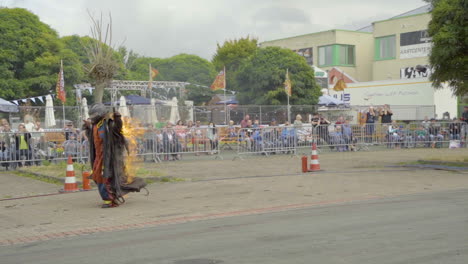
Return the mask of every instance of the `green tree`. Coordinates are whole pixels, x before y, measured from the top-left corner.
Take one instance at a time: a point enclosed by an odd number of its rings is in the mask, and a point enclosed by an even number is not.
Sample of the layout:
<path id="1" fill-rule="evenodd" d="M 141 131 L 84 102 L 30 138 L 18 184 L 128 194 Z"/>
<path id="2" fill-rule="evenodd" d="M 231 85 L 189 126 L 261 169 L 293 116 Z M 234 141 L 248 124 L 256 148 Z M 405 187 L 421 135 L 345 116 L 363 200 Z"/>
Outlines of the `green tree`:
<path id="1" fill-rule="evenodd" d="M 433 72 L 430 78 L 435 87 L 441 87 L 441 83 L 448 82 L 456 95 L 468 95 L 468 1 L 464 0 L 426 0 L 432 4 L 432 12 L 431 10 L 432 19 L 429 24 L 429 34 L 432 38 L 433 46 L 429 59 Z"/>
<path id="2" fill-rule="evenodd" d="M 58 38 L 58 34 L 47 25 L 41 22 L 38 17 L 25 9 L 17 8 L 0 8 L 0 54 L 0 97 L 8 99 L 15 99 L 43 95 L 48 93 L 54 90 L 60 66 L 60 59 L 64 60 L 64 73 L 67 93 L 71 94 L 71 86 L 75 80 L 81 79 L 83 73 L 80 68 L 80 64 L 76 54 L 69 49 L 65 49 L 62 41 Z M 73 97 L 66 104 L 74 104 Z"/>
<path id="3" fill-rule="evenodd" d="M 320 95 L 320 89 L 315 81 L 313 69 L 309 66 L 303 58 L 290 50 L 277 47 L 266 47 L 258 50 L 241 68 L 237 77 L 237 81 L 239 85 L 238 98 L 242 104 L 271 104 L 275 105 L 286 104 L 287 100 L 287 95 L 284 88 L 285 75 L 288 68 L 289 75 L 292 85 L 292 95 L 289 103 L 299 105 L 307 105 L 316 104 Z"/>
<path id="4" fill-rule="evenodd" d="M 232 90 L 237 90 L 236 76 L 242 64 L 250 58 L 257 51 L 258 41 L 257 39 L 251 39 L 248 35 L 246 38 L 242 38 L 233 40 L 225 41 L 222 46 L 217 43 L 217 51 L 213 57 L 212 62 L 216 70 L 222 70 L 224 66 L 226 69 L 226 77 L 227 89 Z"/>
<path id="5" fill-rule="evenodd" d="M 194 101 L 194 105 L 198 105 L 211 99 L 211 97 L 214 93 L 208 88 L 216 75 L 213 65 L 208 61 L 196 55 L 182 54 L 178 55 L 164 59 L 145 57 L 139 57 L 135 59 L 130 69 L 127 79 L 138 80 L 143 80 L 145 81 L 149 79 L 149 70 L 148 65 L 150 64 L 159 71 L 159 75 L 155 79 L 155 81 L 172 81 L 187 82 L 191 84 L 186 86 L 184 95 L 186 99 Z M 178 91 L 169 91 L 167 94 L 162 91 L 157 92 L 169 99 L 174 96 L 179 96 Z"/>

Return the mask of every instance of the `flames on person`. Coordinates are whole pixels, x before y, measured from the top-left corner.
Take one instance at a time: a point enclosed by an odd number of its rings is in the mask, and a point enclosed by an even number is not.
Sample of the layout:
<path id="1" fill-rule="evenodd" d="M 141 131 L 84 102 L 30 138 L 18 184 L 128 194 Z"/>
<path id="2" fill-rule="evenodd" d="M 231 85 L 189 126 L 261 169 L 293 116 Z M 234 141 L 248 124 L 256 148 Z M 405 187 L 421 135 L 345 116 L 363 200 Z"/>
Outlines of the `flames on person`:
<path id="1" fill-rule="evenodd" d="M 128 154 L 125 158 L 125 172 L 127 175 L 127 183 L 131 183 L 136 174 L 138 168 L 136 164 L 137 159 L 138 147 L 138 143 L 137 139 L 140 137 L 143 137 L 145 131 L 140 125 L 140 121 L 134 118 L 124 117 L 123 120 L 123 125 L 122 132 L 125 137 L 127 141 L 128 149 Z"/>

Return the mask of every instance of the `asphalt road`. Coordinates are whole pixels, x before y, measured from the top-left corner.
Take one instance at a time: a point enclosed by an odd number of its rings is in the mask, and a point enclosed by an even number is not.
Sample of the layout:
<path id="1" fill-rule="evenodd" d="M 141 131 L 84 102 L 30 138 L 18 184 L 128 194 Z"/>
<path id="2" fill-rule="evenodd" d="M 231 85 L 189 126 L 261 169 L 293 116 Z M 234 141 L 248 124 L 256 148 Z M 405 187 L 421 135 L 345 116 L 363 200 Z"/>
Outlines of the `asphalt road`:
<path id="1" fill-rule="evenodd" d="M 370 263 L 374 264 L 397 263 L 425 264 L 436 263 L 468 263 L 468 190 L 460 190 L 404 196 L 368 201 L 316 207 L 265 214 L 233 217 L 140 229 L 96 234 L 27 244 L 0 247 L 0 260 L 1 264 L 20 263 L 50 264 L 83 263 L 98 263 L 102 264 L 133 263 L 137 264 L 150 263 L 186 264 L 243 263 Z"/>

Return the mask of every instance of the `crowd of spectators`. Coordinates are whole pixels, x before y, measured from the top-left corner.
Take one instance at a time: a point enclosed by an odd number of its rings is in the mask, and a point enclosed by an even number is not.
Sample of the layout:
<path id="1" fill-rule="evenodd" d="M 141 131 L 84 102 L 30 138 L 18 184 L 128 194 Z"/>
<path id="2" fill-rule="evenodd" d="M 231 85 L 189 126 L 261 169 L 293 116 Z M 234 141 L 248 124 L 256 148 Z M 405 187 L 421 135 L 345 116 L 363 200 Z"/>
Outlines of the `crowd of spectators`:
<path id="1" fill-rule="evenodd" d="M 300 113 L 296 115 L 292 124 L 287 121 L 280 123 L 274 118 L 267 124 L 251 118 L 247 113 L 239 123 L 230 120 L 227 126 L 217 125 L 212 122 L 203 124 L 198 120 L 194 122 L 179 120 L 174 124 L 162 118 L 156 124 L 144 124 L 145 134 L 138 141 L 139 152 L 145 159 L 156 156 L 159 160 L 180 160 L 184 153 L 214 155 L 225 145 L 232 143 L 237 147 L 242 147 L 236 151 L 280 153 L 294 152 L 298 146 L 308 146 L 312 141 L 336 151 L 355 151 L 358 145 L 367 144 L 383 144 L 390 148 L 407 148 L 419 146 L 436 148 L 452 141 L 461 145 L 466 141 L 468 126 L 468 107 L 465 107 L 460 118 L 442 122 L 433 118 L 426 117 L 421 122 L 399 123 L 392 119 L 393 112 L 388 104 L 381 107 L 369 107 L 359 115 L 357 124 L 352 124 L 343 115 L 330 120 L 317 112 L 304 119 Z M 51 133 L 43 130 L 41 122 L 28 119 L 13 129 L 7 119 L 0 119 L 0 161 L 3 166 L 27 166 L 42 160 L 60 156 L 86 159 L 88 155 L 88 140 L 83 132 L 76 128 L 72 122 L 67 122 L 62 130 L 53 132 L 62 136 L 63 140 L 52 140 L 46 136 Z"/>

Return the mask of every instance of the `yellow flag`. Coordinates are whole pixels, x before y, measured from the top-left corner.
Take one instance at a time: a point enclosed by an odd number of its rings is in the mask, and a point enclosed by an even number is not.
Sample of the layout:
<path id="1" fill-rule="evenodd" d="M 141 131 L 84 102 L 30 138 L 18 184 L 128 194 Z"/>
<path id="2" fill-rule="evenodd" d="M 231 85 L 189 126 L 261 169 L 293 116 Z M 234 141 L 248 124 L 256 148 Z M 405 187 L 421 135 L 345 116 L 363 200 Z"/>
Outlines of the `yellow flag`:
<path id="1" fill-rule="evenodd" d="M 347 88 L 346 84 L 343 79 L 339 79 L 341 80 L 338 80 L 333 89 L 333 90 L 338 91 L 344 91 L 345 88 Z"/>
<path id="2" fill-rule="evenodd" d="M 225 70 L 225 69 L 221 71 L 220 71 L 218 75 L 216 77 L 214 81 L 210 87 L 213 91 L 221 89 L 225 89 L 226 87 Z"/>

